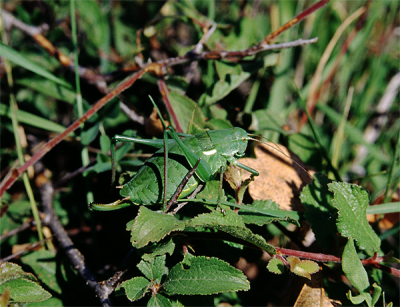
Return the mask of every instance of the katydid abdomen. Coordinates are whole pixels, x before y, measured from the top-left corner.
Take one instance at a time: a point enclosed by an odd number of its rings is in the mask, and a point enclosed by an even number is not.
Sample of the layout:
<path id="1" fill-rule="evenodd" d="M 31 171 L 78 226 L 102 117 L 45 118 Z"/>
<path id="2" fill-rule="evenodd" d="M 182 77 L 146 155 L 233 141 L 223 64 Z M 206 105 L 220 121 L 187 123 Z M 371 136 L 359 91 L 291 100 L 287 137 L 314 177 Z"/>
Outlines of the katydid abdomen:
<path id="1" fill-rule="evenodd" d="M 240 128 L 231 128 L 231 129 L 208 131 L 191 136 L 186 137 L 181 139 L 183 145 L 194 153 L 210 166 L 211 172 L 210 178 L 214 177 L 221 168 L 225 169 L 228 163 L 234 163 L 238 157 L 242 157 L 247 146 L 247 132 Z M 163 203 L 163 193 L 165 185 L 164 180 L 164 148 L 161 148 L 150 158 L 145 163 L 134 177 L 121 188 L 120 195 L 124 197 L 129 197 L 129 201 L 138 205 L 147 205 Z M 180 146 L 174 140 L 168 140 L 168 149 L 167 182 L 166 200 L 170 199 L 185 176 L 194 165 L 190 165 Z M 200 181 L 204 181 L 197 173 L 191 177 L 179 197 L 185 197 L 194 191 Z"/>

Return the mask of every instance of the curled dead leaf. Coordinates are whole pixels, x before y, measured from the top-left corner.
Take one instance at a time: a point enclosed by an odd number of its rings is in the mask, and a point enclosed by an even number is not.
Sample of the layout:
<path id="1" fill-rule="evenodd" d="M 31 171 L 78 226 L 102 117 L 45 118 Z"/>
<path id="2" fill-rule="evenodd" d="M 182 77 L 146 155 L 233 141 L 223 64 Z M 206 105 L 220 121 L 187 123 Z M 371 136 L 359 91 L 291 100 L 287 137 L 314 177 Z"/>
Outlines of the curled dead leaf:
<path id="1" fill-rule="evenodd" d="M 271 199 L 280 205 L 280 209 L 285 210 L 304 210 L 300 201 L 299 196 L 303 188 L 312 181 L 312 176 L 315 172 L 310 169 L 293 153 L 289 151 L 286 147 L 272 143 L 258 145 L 255 150 L 256 159 L 250 158 L 243 158 L 238 160 L 239 162 L 257 170 L 260 175 L 256 177 L 254 181 L 250 183 L 249 190 L 250 196 L 254 199 L 262 200 Z M 249 177 L 245 171 L 243 180 Z"/>
<path id="2" fill-rule="evenodd" d="M 153 108 L 153 110 L 148 119 L 146 120 L 145 127 L 146 134 L 150 136 L 159 136 L 163 135 L 164 129 L 160 119 L 157 112 L 155 108 Z M 168 127 L 170 123 L 168 121 L 164 120 L 167 127 Z"/>

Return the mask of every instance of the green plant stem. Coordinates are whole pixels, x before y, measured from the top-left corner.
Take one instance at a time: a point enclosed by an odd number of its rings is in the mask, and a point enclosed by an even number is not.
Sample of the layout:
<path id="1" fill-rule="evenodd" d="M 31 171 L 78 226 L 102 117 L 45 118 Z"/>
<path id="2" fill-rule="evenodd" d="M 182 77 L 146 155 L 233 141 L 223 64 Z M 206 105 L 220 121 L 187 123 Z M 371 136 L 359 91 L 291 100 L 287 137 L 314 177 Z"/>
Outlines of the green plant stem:
<path id="1" fill-rule="evenodd" d="M 400 129 L 399 129 L 397 137 L 397 146 L 395 146 L 395 150 L 390 168 L 388 176 L 388 180 L 385 193 L 384 200 L 385 203 L 391 200 L 391 195 L 389 195 L 390 191 L 390 188 L 393 175 L 396 164 L 397 166 L 399 154 L 400 140 Z M 395 184 L 394 187 L 396 186 Z"/>
<path id="2" fill-rule="evenodd" d="M 350 87 L 347 97 L 342 119 L 337 130 L 335 140 L 334 138 L 333 145 L 332 165 L 335 169 L 338 167 L 340 156 L 342 149 L 341 149 L 345 139 L 345 126 L 353 97 L 354 87 Z"/>
<path id="3" fill-rule="evenodd" d="M 341 181 L 340 175 L 336 169 L 332 164 L 327 152 L 323 146 L 322 144 L 322 140 L 320 138 L 316 128 L 312 119 L 308 111 L 304 101 L 301 97 L 299 92 L 298 90 L 299 96 L 299 98 L 302 105 L 303 110 L 307 116 L 310 127 L 315 139 L 315 140 L 320 148 L 321 151 L 323 156 L 326 160 L 328 164 L 328 166 L 331 170 L 335 177 L 336 181 Z"/>
<path id="4" fill-rule="evenodd" d="M 369 214 L 379 214 L 392 213 L 396 213 L 400 212 L 400 202 L 394 202 L 390 203 L 385 203 L 377 205 L 369 206 L 367 209 L 366 213 Z"/>
<path id="5" fill-rule="evenodd" d="M 80 118 L 84 115 L 83 109 L 82 98 L 80 86 L 80 82 L 78 60 L 77 32 L 75 12 L 75 1 L 71 0 L 70 3 L 70 10 L 72 34 L 72 38 L 74 49 L 74 60 L 75 66 L 74 64 L 75 75 L 76 97 L 77 104 L 78 110 L 78 115 Z M 81 152 L 82 166 L 86 166 L 90 163 L 88 151 L 87 147 L 83 147 Z M 87 202 L 90 203 L 94 201 L 93 192 L 88 190 L 87 195 L 86 193 Z M 82 122 L 81 129 L 83 129 L 84 125 Z"/>
<path id="6" fill-rule="evenodd" d="M 13 84 L 12 69 L 10 64 L 8 60 L 4 58 L 4 64 L 8 82 L 10 90 L 10 107 L 12 124 L 18 158 L 21 165 L 25 164 L 25 160 L 23 154 L 23 149 L 21 145 L 18 128 L 19 126 L 16 113 L 17 107 L 15 97 L 13 91 Z M 37 226 L 38 236 L 39 240 L 42 241 L 44 237 L 43 236 L 40 217 L 29 180 L 28 176 L 25 171 L 22 176 L 24 184 L 31 206 L 32 213 Z M 2 19 L 0 13 L 0 27 L 1 35 L 3 43 L 7 43 L 7 39 L 5 33 Z M 2 5 L 1 0 L 0 3 Z"/>

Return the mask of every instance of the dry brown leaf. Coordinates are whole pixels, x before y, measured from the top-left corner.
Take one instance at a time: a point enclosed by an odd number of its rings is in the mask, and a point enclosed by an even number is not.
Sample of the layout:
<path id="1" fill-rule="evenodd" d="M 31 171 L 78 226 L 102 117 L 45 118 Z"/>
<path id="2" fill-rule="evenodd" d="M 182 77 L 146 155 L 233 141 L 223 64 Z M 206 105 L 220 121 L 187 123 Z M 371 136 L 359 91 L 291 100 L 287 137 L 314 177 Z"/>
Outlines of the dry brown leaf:
<path id="1" fill-rule="evenodd" d="M 145 131 L 147 135 L 152 136 L 159 136 L 163 135 L 164 129 L 161 121 L 158 115 L 157 111 L 153 106 L 153 111 L 149 117 L 146 121 L 145 126 Z M 170 123 L 168 121 L 164 120 L 167 127 L 168 127 Z"/>
<path id="2" fill-rule="evenodd" d="M 310 170 L 295 154 L 289 151 L 286 147 L 272 143 L 258 145 L 255 149 L 256 159 L 248 158 L 239 159 L 239 162 L 252 168 L 258 171 L 260 175 L 256 177 L 249 187 L 249 194 L 254 199 L 262 200 L 271 199 L 280 205 L 280 209 L 285 210 L 303 210 L 299 197 L 300 193 L 304 186 L 311 182 L 314 171 Z M 250 177 L 246 174 L 244 174 L 244 179 Z"/>
<path id="3" fill-rule="evenodd" d="M 305 283 L 302 288 L 300 292 L 294 305 L 294 307 L 328 307 L 341 306 L 340 302 L 329 299 L 326 295 L 323 286 L 322 273 L 321 271 L 312 275 L 311 280 Z"/>

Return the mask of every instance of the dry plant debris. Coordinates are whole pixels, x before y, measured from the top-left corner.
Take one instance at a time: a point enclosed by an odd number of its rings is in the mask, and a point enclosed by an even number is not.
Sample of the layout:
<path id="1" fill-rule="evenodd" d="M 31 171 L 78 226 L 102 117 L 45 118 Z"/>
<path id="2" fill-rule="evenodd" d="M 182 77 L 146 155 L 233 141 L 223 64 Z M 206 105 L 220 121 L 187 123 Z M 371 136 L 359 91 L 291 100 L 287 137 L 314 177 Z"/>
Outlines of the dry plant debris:
<path id="1" fill-rule="evenodd" d="M 272 143 L 267 143 L 266 145 L 262 144 L 258 145 L 255 149 L 256 159 L 250 158 L 245 158 L 239 159 L 239 162 L 257 170 L 261 174 L 255 178 L 255 180 L 249 184 L 249 194 L 254 199 L 262 200 L 271 199 L 280 205 L 280 209 L 285 210 L 293 210 L 297 211 L 303 209 L 299 197 L 300 193 L 304 186 L 311 182 L 314 172 L 310 169 L 293 153 L 289 151 L 286 147 Z M 243 181 L 249 177 L 247 173 L 243 174 Z"/>

